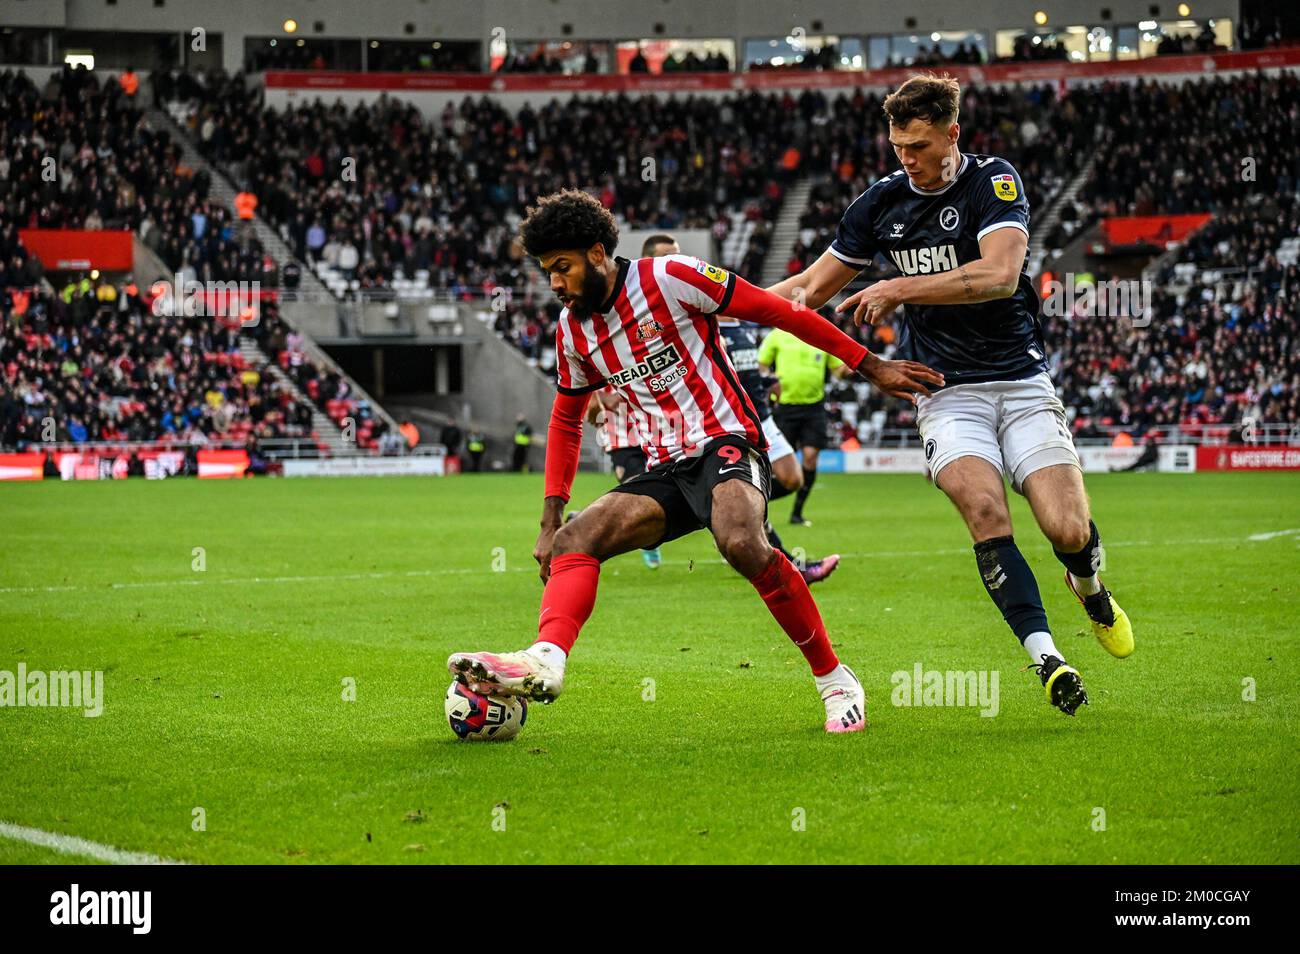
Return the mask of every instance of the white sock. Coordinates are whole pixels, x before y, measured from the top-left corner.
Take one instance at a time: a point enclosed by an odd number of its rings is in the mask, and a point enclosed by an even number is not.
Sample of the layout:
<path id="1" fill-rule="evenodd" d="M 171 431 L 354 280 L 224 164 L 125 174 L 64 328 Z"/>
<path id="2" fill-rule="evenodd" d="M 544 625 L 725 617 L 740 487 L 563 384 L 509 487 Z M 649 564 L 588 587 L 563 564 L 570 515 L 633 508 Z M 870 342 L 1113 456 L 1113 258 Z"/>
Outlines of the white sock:
<path id="1" fill-rule="evenodd" d="M 1071 573 L 1070 576 L 1072 583 L 1080 596 L 1089 596 L 1099 592 L 1103 589 L 1097 574 L 1086 577 L 1078 577 Z"/>
<path id="2" fill-rule="evenodd" d="M 1042 664 L 1042 655 L 1055 656 L 1064 660 L 1063 654 L 1056 647 L 1049 632 L 1035 632 L 1026 637 L 1023 645 L 1034 664 Z"/>
<path id="3" fill-rule="evenodd" d="M 835 668 L 825 675 L 814 677 L 818 691 L 823 692 L 829 688 L 839 685 L 851 684 L 853 680 L 841 662 Z"/>
<path id="4" fill-rule="evenodd" d="M 551 643 L 542 641 L 534 644 L 523 651 L 545 665 L 563 673 L 567 660 L 567 655 L 561 646 Z"/>

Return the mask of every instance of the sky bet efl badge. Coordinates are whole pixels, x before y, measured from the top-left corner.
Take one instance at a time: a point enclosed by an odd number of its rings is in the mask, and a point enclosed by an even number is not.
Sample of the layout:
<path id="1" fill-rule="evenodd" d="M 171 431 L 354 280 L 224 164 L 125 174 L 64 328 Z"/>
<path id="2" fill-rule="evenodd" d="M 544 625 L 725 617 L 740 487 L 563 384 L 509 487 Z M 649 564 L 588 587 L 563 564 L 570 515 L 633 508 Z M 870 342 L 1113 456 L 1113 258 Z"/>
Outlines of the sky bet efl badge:
<path id="1" fill-rule="evenodd" d="M 696 267 L 699 272 L 711 280 L 719 284 L 726 284 L 727 273 L 716 266 L 702 262 L 699 262 Z"/>
<path id="2" fill-rule="evenodd" d="M 1008 174 L 1002 174 L 991 177 L 992 182 L 995 194 L 999 199 L 1009 202 L 1013 201 L 1018 197 L 1018 192 L 1013 175 Z"/>

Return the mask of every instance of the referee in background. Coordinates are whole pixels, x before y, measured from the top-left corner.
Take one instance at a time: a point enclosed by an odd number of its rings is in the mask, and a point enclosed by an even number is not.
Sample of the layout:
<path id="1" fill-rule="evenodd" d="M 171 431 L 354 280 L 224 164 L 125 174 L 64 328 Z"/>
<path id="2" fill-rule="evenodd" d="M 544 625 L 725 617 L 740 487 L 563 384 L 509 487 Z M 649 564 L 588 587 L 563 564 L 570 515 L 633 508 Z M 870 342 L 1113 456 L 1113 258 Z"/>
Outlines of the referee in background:
<path id="1" fill-rule="evenodd" d="M 803 515 L 803 507 L 815 482 L 818 454 L 827 445 L 827 416 L 824 404 L 826 379 L 830 373 L 842 378 L 852 372 L 838 359 L 818 350 L 785 331 L 774 329 L 761 343 L 757 357 L 762 371 L 775 374 L 779 382 L 778 402 L 773 412 L 773 419 L 792 446 L 801 449 L 803 483 L 796 493 L 790 519 L 791 524 L 806 526 L 812 525 Z"/>

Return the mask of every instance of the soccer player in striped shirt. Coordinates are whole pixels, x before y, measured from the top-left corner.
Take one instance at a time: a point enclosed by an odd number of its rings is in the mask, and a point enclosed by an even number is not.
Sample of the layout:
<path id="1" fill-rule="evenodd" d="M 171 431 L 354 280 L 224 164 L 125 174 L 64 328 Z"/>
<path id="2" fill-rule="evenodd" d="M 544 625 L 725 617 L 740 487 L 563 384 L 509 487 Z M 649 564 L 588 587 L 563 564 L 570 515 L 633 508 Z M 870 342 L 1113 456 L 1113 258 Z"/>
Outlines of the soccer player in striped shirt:
<path id="1" fill-rule="evenodd" d="M 615 220 L 599 202 L 585 193 L 567 190 L 543 198 L 522 225 L 523 245 L 549 276 L 551 287 L 564 306 L 557 325 L 558 389 L 548 433 L 543 514 L 535 552 L 544 586 L 537 641 L 521 653 L 453 653 L 447 666 L 460 682 L 479 692 L 521 695 L 549 703 L 562 691 L 567 656 L 594 606 L 601 562 L 616 555 L 660 544 L 707 526 L 728 563 L 751 582 L 773 617 L 806 657 L 825 708 L 826 732 L 855 732 L 865 727 L 865 694 L 854 672 L 838 660 L 808 586 L 790 561 L 770 545 L 763 532 L 770 480 L 766 441 L 757 414 L 723 348 L 715 315 L 721 314 L 787 330 L 844 361 L 885 392 L 900 397 L 930 394 L 927 385 L 942 386 L 942 377 L 920 363 L 882 360 L 818 315 L 695 258 L 675 255 L 631 261 L 613 256 L 618 236 Z M 615 487 L 566 524 L 561 522 L 578 462 L 583 418 L 591 393 L 609 384 L 629 402 L 651 466 L 647 471 Z"/>
<path id="2" fill-rule="evenodd" d="M 767 455 L 773 479 L 769 501 L 774 501 L 790 493 L 802 493 L 805 479 L 795 455 L 795 451 L 774 420 L 768 406 L 769 380 L 760 372 L 758 335 L 753 324 L 739 322 L 733 317 L 718 315 L 719 331 L 728 357 L 737 372 L 737 379 L 756 410 L 769 445 Z M 800 558 L 786 548 L 769 520 L 764 525 L 764 532 L 772 546 L 794 562 L 806 582 L 812 584 L 827 579 L 841 562 L 838 553 L 816 559 Z M 682 253 L 674 236 L 661 233 L 647 238 L 642 248 L 642 258 Z"/>
<path id="3" fill-rule="evenodd" d="M 620 484 L 644 472 L 647 467 L 647 459 L 630 412 L 630 405 L 609 385 L 597 393 L 588 410 L 587 420 L 598 427 L 597 438 L 610 459 L 616 479 Z M 658 546 L 641 550 L 645 565 L 651 570 L 660 568 L 662 560 Z M 566 516 L 566 520 L 577 516 L 577 512 L 571 510 Z"/>

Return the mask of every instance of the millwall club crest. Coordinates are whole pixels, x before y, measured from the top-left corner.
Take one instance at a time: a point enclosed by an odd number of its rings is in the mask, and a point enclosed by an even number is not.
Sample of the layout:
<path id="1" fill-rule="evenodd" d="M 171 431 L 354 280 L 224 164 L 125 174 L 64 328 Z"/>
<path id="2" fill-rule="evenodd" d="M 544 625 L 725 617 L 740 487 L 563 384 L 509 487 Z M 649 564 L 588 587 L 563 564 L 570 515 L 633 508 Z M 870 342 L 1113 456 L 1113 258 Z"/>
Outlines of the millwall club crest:
<path id="1" fill-rule="evenodd" d="M 658 337 L 664 330 L 664 326 L 652 316 L 648 316 L 640 321 L 637 326 L 637 339 L 643 341 L 647 341 Z"/>

